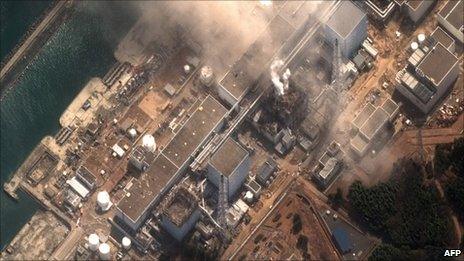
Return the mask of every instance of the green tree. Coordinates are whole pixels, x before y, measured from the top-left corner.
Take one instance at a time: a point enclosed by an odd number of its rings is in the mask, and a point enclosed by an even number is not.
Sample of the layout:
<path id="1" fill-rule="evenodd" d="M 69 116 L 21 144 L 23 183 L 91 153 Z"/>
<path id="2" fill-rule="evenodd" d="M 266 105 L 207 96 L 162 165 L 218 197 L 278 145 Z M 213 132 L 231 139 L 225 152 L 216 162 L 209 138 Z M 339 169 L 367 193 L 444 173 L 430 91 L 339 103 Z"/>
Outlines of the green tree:
<path id="1" fill-rule="evenodd" d="M 388 220 L 396 212 L 394 204 L 396 199 L 395 194 L 395 188 L 389 183 L 382 183 L 371 188 L 365 188 L 360 181 L 355 181 L 350 187 L 348 197 L 352 207 L 357 212 L 372 231 L 379 232 L 384 228 L 386 220 Z"/>
<path id="2" fill-rule="evenodd" d="M 464 178 L 460 177 L 457 177 L 451 182 L 446 185 L 446 194 L 447 198 L 450 203 L 461 217 L 464 217 Z"/>
<path id="3" fill-rule="evenodd" d="M 401 260 L 410 260 L 411 258 L 409 254 L 405 251 L 401 249 L 395 247 L 389 244 L 381 244 L 381 245 L 377 247 L 369 257 L 368 260 L 371 261 L 396 260 L 400 261 Z"/>

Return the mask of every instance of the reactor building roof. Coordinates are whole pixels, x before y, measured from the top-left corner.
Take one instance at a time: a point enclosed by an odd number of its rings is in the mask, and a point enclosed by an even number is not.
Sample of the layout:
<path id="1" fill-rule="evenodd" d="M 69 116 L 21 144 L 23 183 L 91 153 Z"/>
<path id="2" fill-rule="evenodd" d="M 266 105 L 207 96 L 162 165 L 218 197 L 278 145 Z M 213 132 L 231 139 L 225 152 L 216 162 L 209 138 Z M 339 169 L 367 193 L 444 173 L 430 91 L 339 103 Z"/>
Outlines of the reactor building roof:
<path id="1" fill-rule="evenodd" d="M 370 103 L 368 103 L 356 117 L 353 121 L 352 123 L 355 128 L 360 129 L 363 125 L 369 118 L 375 110 L 375 107 Z"/>
<path id="2" fill-rule="evenodd" d="M 128 190 L 128 192 L 124 198 L 118 203 L 118 208 L 130 218 L 135 221 L 142 215 L 156 197 L 166 186 L 171 178 L 175 175 L 178 170 L 178 168 L 168 160 L 165 156 L 161 154 L 154 160 L 147 171 L 141 175 L 140 179 L 135 179 L 132 186 Z"/>
<path id="3" fill-rule="evenodd" d="M 364 138 L 363 139 L 359 133 L 357 135 L 350 140 L 350 144 L 355 151 L 359 154 L 363 154 L 366 150 L 369 144 Z"/>
<path id="4" fill-rule="evenodd" d="M 381 106 L 375 108 L 370 102 L 365 106 L 359 115 L 355 119 L 352 123 L 359 131 L 350 141 L 351 146 L 359 155 L 364 154 L 368 147 L 371 141 L 389 121 L 393 119 L 397 114 L 399 110 L 399 105 L 392 100 L 387 98 Z M 359 119 L 361 116 L 361 120 Z"/>
<path id="5" fill-rule="evenodd" d="M 442 19 L 447 23 L 453 27 L 452 29 L 456 32 L 460 32 L 461 38 L 460 40 L 462 41 L 462 34 L 464 30 L 464 24 L 463 26 L 464 20 L 462 15 L 463 5 L 463 1 L 461 0 L 457 1 L 453 0 L 450 0 L 439 12 L 438 16 Z"/>
<path id="6" fill-rule="evenodd" d="M 224 176 L 229 177 L 240 164 L 248 155 L 248 152 L 244 148 L 231 138 L 229 137 L 215 153 L 211 158 L 210 161 L 211 166 L 224 175 Z"/>
<path id="7" fill-rule="evenodd" d="M 220 85 L 236 99 L 240 99 L 257 79 L 265 69 L 267 69 L 266 65 L 279 48 L 287 41 L 294 29 L 293 29 L 291 25 L 280 16 L 276 16 L 259 36 L 255 42 L 251 45 L 239 60 L 235 63 L 233 67 L 224 77 L 220 82 Z"/>
<path id="8" fill-rule="evenodd" d="M 132 187 L 129 188 L 126 195 L 118 204 L 119 210 L 135 222 L 142 216 L 160 194 L 164 193 L 165 189 L 169 186 L 170 182 L 178 176 L 179 171 L 206 138 L 221 122 L 227 111 L 219 102 L 210 96 L 207 96 L 195 110 L 195 111 L 172 139 L 166 147 L 150 165 L 147 171 L 142 174 L 138 179 L 134 179 Z"/>
<path id="9" fill-rule="evenodd" d="M 439 26 L 437 26 L 435 30 L 432 32 L 431 36 L 435 41 L 440 43 L 449 50 L 449 48 L 453 46 L 455 42 L 453 38 L 447 33 Z"/>
<path id="10" fill-rule="evenodd" d="M 418 73 L 422 74 L 432 82 L 435 87 L 441 86 L 441 83 L 447 76 L 458 61 L 458 58 L 440 43 L 438 43 L 429 53 L 424 57 L 420 63 L 417 68 Z"/>
<path id="11" fill-rule="evenodd" d="M 399 105 L 391 99 L 390 98 L 386 100 L 385 101 L 381 106 L 382 109 L 389 114 L 390 118 L 393 118 L 398 113 L 399 109 Z"/>
<path id="12" fill-rule="evenodd" d="M 381 108 L 377 108 L 375 111 L 361 128 L 360 131 L 367 139 L 371 140 L 382 126 L 387 122 L 389 118 L 389 114 L 386 112 Z"/>
<path id="13" fill-rule="evenodd" d="M 208 96 L 199 106 L 162 152 L 167 158 L 177 166 L 181 167 L 198 148 L 204 140 L 220 123 L 227 112 L 226 108 L 222 106 L 219 102 L 210 96 Z"/>
<path id="14" fill-rule="evenodd" d="M 181 227 L 189 218 L 198 206 L 198 199 L 191 193 L 186 189 L 184 187 L 180 187 L 177 191 L 174 191 L 175 194 L 168 198 L 163 209 L 163 214 L 174 224 L 178 227 Z"/>
<path id="15" fill-rule="evenodd" d="M 365 15 L 363 12 L 350 1 L 342 1 L 342 2 L 328 20 L 326 24 L 328 26 L 335 32 L 342 37 L 345 38 L 351 33 L 362 20 Z"/>

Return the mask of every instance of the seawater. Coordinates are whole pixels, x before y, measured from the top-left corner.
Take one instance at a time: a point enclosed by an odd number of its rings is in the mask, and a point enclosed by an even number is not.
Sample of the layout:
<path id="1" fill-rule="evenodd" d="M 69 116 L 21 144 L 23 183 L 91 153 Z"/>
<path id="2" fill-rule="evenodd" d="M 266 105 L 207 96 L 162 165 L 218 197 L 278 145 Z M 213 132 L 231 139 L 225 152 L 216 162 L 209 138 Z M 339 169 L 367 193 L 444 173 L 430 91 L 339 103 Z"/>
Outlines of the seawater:
<path id="1" fill-rule="evenodd" d="M 22 73 L 13 87 L 3 98 L 0 105 L 1 113 L 1 135 L 0 152 L 1 184 L 7 181 L 27 157 L 44 136 L 56 134 L 59 129 L 59 117 L 73 99 L 91 78 L 97 76 L 102 77 L 115 61 L 113 54 L 115 48 L 120 40 L 125 35 L 136 20 L 135 10 L 123 2 L 91 2 L 80 2 L 70 18 L 63 23 Z M 16 202 L 7 196 L 2 189 L 0 201 L 0 248 L 3 249 L 20 229 L 31 217 L 39 206 L 24 193 L 20 193 L 20 201 Z"/>
<path id="2" fill-rule="evenodd" d="M 45 1 L 1 1 L 0 4 L 0 48 L 0 60 L 3 60 L 9 53 L 19 42 L 23 36 L 37 19 L 50 5 L 52 1 Z"/>

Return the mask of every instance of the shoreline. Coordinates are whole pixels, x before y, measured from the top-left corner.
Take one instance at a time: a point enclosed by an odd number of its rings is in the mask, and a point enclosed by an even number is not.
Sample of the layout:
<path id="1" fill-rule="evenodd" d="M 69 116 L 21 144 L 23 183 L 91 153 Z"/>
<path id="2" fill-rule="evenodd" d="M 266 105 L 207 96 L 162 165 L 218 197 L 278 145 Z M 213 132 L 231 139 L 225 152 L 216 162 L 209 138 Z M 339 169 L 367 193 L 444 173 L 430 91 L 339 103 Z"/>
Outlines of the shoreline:
<path id="1" fill-rule="evenodd" d="M 37 20 L 30 28 L 36 27 L 31 32 L 26 34 L 27 36 L 23 38 L 2 63 L 0 75 L 0 101 L 2 100 L 11 88 L 13 84 L 32 60 L 40 51 L 43 46 L 56 31 L 59 27 L 69 16 L 72 13 L 73 1 L 59 1 L 53 5 L 53 7 L 44 14 L 42 19 Z"/>

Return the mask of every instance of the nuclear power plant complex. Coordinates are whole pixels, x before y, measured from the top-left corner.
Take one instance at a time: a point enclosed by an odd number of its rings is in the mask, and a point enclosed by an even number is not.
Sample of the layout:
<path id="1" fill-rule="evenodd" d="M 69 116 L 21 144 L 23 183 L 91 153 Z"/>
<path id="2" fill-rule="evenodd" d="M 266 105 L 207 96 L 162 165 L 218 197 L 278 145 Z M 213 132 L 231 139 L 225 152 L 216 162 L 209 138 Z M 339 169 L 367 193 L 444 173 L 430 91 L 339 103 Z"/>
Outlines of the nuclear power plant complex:
<path id="1" fill-rule="evenodd" d="M 383 241 L 350 215 L 346 199 L 353 193 L 349 186 L 357 180 L 370 186 L 388 179 L 395 161 L 405 157 L 432 158 L 433 146 L 462 137 L 464 101 L 462 56 L 463 38 L 462 0 L 347 1 L 145 2 L 158 11 L 149 15 L 142 15 L 115 50 L 117 61 L 103 78 L 92 78 L 59 118 L 61 128 L 55 136 L 46 136 L 3 188 L 12 197 L 18 199 L 17 189 L 24 191 L 38 202 L 42 213 L 52 213 L 43 230 L 24 227 L 2 253 L 1 260 L 135 260 L 184 259 L 247 260 L 366 260 Z M 33 251 L 26 250 L 34 246 L 31 238 L 44 241 Z M 192 17 L 181 17 L 185 9 L 192 9 Z M 233 12 L 243 21 L 235 24 Z M 334 203 L 335 194 L 342 198 L 340 203 Z"/>

